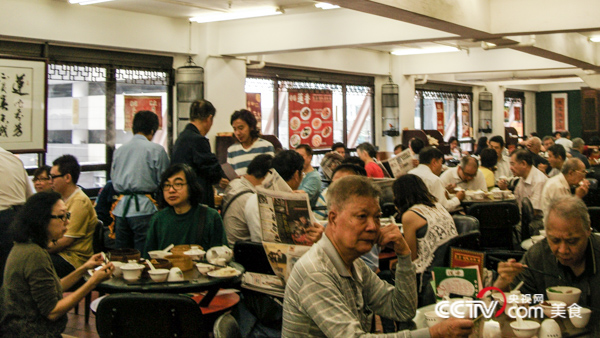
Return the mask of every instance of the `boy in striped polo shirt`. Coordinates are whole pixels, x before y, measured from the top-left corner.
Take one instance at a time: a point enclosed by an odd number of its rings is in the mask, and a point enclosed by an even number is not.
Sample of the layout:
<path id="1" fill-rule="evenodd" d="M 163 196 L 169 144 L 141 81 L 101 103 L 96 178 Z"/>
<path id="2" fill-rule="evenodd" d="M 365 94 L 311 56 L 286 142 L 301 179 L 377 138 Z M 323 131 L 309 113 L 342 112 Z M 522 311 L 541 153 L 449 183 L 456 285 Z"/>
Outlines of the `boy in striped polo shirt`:
<path id="1" fill-rule="evenodd" d="M 228 149 L 227 162 L 234 168 L 237 175 L 241 176 L 245 175 L 249 164 L 257 155 L 264 154 L 269 154 L 274 156 L 274 147 L 269 141 L 259 138 L 260 132 L 257 127 L 257 121 L 253 113 L 245 109 L 241 109 L 233 113 L 231 117 L 231 124 L 234 130 L 234 134 L 238 142 L 232 145 Z"/>

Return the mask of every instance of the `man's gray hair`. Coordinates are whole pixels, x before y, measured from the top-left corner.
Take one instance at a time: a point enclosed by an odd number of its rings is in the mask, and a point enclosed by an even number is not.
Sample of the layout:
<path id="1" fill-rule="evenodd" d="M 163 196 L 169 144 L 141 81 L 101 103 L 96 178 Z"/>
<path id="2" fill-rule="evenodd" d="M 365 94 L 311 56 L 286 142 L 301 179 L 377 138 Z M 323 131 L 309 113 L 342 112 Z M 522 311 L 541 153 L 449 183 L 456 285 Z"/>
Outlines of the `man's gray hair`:
<path id="1" fill-rule="evenodd" d="M 534 145 L 541 146 L 542 142 L 540 138 L 538 137 L 532 137 L 531 140 L 531 145 Z"/>
<path id="2" fill-rule="evenodd" d="M 459 165 L 463 170 L 466 166 L 471 165 L 475 165 L 475 168 L 478 169 L 479 165 L 478 161 L 474 158 L 468 155 L 463 157 L 462 157 Z"/>
<path id="3" fill-rule="evenodd" d="M 354 175 L 341 178 L 330 185 L 327 191 L 327 206 L 328 210 L 332 210 L 332 207 L 342 208 L 348 200 L 357 197 L 371 197 L 378 200 L 381 192 L 379 188 L 372 183 L 371 179 L 363 176 L 357 176 Z"/>
<path id="4" fill-rule="evenodd" d="M 565 161 L 563 165 L 561 170 L 562 174 L 566 176 L 569 172 L 574 171 L 580 170 L 581 166 L 585 170 L 585 166 L 581 160 L 577 158 L 570 158 Z"/>
<path id="5" fill-rule="evenodd" d="M 575 196 L 568 196 L 564 197 L 561 197 L 551 200 L 549 207 L 549 211 L 544 220 L 544 227 L 547 228 L 549 215 L 552 214 L 564 220 L 574 220 L 579 221 L 584 231 L 589 231 L 591 228 L 591 222 L 587 207 L 581 199 Z"/>
<path id="6" fill-rule="evenodd" d="M 583 146 L 585 145 L 585 141 L 581 138 L 576 138 L 572 140 L 573 144 L 573 146 L 571 147 L 578 149 Z"/>

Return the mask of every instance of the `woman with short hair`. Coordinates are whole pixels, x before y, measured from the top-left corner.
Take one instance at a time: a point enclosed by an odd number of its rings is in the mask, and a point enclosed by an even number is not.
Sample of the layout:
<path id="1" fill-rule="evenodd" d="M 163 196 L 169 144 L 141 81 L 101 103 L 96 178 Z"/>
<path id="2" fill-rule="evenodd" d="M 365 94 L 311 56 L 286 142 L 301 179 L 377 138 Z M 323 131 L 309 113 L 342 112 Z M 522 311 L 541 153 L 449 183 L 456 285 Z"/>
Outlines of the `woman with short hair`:
<path id="1" fill-rule="evenodd" d="M 48 191 L 52 191 L 52 182 L 50 177 L 50 173 L 51 167 L 46 165 L 43 165 L 34 171 L 32 181 L 33 181 L 36 192 Z"/>
<path id="2" fill-rule="evenodd" d="M 94 255 L 84 264 L 60 280 L 57 275 L 47 249 L 49 243 L 60 239 L 66 231 L 70 216 L 60 194 L 53 192 L 40 192 L 29 198 L 20 211 L 13 223 L 14 238 L 15 243 L 7 259 L 4 277 L 4 282 L 0 291 L 0 337 L 60 337 L 66 326 L 68 320 L 66 313 L 75 306 L 100 283 L 111 276 L 113 264 L 109 263 L 94 272 L 92 276 L 78 289 L 63 298 L 63 290 L 69 289 L 85 275 L 89 269 L 93 269 L 102 264 L 103 260 L 101 253 Z"/>

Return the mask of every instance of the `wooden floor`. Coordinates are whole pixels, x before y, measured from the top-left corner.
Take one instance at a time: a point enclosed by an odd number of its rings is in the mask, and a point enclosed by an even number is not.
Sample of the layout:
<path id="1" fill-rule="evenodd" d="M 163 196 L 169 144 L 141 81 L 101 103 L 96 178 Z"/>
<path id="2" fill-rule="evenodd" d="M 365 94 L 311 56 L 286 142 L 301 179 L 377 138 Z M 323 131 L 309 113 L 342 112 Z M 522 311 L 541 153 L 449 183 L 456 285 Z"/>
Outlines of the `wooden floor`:
<path id="1" fill-rule="evenodd" d="M 78 305 L 79 309 L 78 314 L 75 314 L 74 309 L 68 312 L 68 323 L 66 328 L 63 334 L 77 337 L 90 338 L 99 338 L 96 328 L 96 320 L 94 315 L 91 311 L 88 325 L 85 323 L 84 310 L 85 303 L 83 299 Z M 98 293 L 94 291 L 92 294 L 92 301 L 98 297 Z"/>

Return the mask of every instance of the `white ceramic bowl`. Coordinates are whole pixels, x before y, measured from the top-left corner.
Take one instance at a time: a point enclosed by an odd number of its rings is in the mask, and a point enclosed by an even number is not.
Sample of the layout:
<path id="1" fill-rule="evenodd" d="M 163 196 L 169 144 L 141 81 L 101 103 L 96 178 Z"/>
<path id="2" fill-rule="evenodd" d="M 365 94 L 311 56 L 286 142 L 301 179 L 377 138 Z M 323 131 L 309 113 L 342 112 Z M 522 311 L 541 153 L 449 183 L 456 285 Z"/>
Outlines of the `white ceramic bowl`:
<path id="1" fill-rule="evenodd" d="M 547 299 L 550 300 L 557 300 L 565 302 L 569 306 L 579 301 L 581 293 L 580 289 L 574 287 L 562 286 L 554 286 L 546 289 Z M 557 292 L 553 292 L 549 291 L 551 289 Z"/>
<path id="2" fill-rule="evenodd" d="M 536 236 L 531 236 L 532 243 L 534 244 L 543 240 L 545 237 L 541 235 L 534 235 Z"/>
<path id="3" fill-rule="evenodd" d="M 426 322 L 428 327 L 431 327 L 435 325 L 444 321 L 445 319 L 446 318 L 439 317 L 436 312 L 437 311 L 428 311 L 424 313 L 424 314 L 426 318 Z"/>
<path id="4" fill-rule="evenodd" d="M 546 237 L 546 230 L 539 230 L 539 234 L 542 236 Z"/>
<path id="5" fill-rule="evenodd" d="M 518 321 L 511 322 L 510 325 L 513 330 L 513 333 L 518 337 L 525 338 L 534 336 L 540 328 L 540 324 L 538 322 L 530 320 L 524 320 L 520 326 Z"/>
<path id="6" fill-rule="evenodd" d="M 152 270 L 148 271 L 149 274 L 151 278 L 154 282 L 164 282 L 167 278 L 169 274 L 169 269 L 154 269 L 156 270 Z"/>
<path id="7" fill-rule="evenodd" d="M 151 259 L 156 259 L 160 258 L 161 259 L 165 257 L 166 256 L 171 254 L 170 252 L 166 252 L 162 250 L 156 250 L 152 251 L 149 251 L 148 253 Z"/>
<path id="8" fill-rule="evenodd" d="M 113 276 L 118 277 L 122 277 L 123 275 L 121 268 L 122 264 L 123 265 L 127 263 L 116 261 L 112 261 L 114 268 L 113 272 Z"/>
<path id="9" fill-rule="evenodd" d="M 203 258 L 206 252 L 200 249 L 196 248 L 189 250 L 184 252 L 184 254 L 188 256 L 193 260 L 199 260 Z"/>
<path id="10" fill-rule="evenodd" d="M 202 263 L 197 263 L 196 266 L 199 272 L 204 275 L 207 275 L 207 273 L 216 269 L 216 267 L 210 264 Z"/>
<path id="11" fill-rule="evenodd" d="M 540 307 L 542 307 L 544 314 L 547 318 L 551 318 L 554 317 L 553 313 L 553 308 L 561 308 L 560 312 L 556 312 L 556 309 L 555 312 L 554 310 L 555 314 L 561 313 L 565 313 L 562 311 L 566 311 L 566 307 L 567 305 L 565 302 L 556 300 L 546 300 L 545 302 L 540 304 Z M 547 303 L 551 305 L 543 305 Z"/>
<path id="12" fill-rule="evenodd" d="M 128 263 L 121 266 L 121 269 L 123 273 L 123 278 L 128 281 L 136 281 L 140 279 L 142 271 L 145 267 L 145 266 L 140 264 L 134 263 Z"/>
<path id="13" fill-rule="evenodd" d="M 590 309 L 581 307 L 583 308 L 579 308 L 579 314 L 576 314 L 574 309 L 573 308 L 569 309 L 569 316 L 572 323 L 576 328 L 584 328 L 588 323 L 590 319 L 592 311 Z"/>

